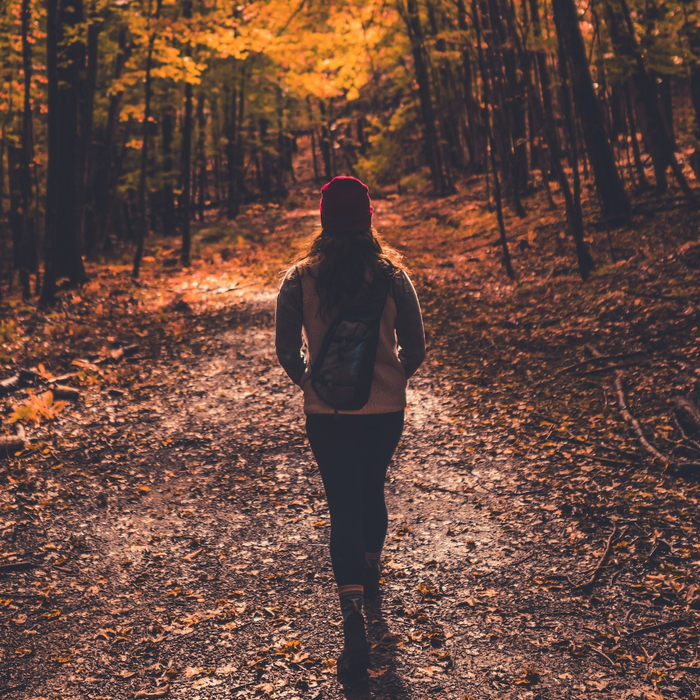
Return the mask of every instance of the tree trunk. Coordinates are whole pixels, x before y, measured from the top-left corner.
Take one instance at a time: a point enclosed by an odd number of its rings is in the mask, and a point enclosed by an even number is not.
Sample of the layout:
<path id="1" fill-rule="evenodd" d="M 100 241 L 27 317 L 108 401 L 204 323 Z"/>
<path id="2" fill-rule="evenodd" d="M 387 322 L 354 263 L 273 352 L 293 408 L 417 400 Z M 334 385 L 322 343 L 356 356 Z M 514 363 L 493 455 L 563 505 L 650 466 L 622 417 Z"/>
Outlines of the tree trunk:
<path id="1" fill-rule="evenodd" d="M 571 96 L 569 88 L 569 76 L 566 46 L 563 41 L 558 41 L 558 61 L 561 89 L 561 102 L 571 154 L 573 182 L 573 198 L 570 205 L 571 209 L 569 218 L 570 228 L 575 244 L 580 275 L 585 282 L 595 265 L 584 239 L 581 200 L 581 191 L 575 117 L 573 113 Z"/>
<path id="2" fill-rule="evenodd" d="M 506 102 L 510 116 L 510 128 L 513 145 L 513 180 L 518 193 L 527 191 L 529 174 L 527 148 L 527 133 L 525 87 L 522 77 L 524 71 L 523 66 L 518 65 L 517 56 L 514 46 L 519 39 L 515 25 L 515 19 L 507 0 L 501 0 L 500 7 L 493 3 L 496 12 L 506 19 L 509 35 L 503 49 L 503 57 L 508 93 Z"/>
<path id="3" fill-rule="evenodd" d="M 515 68 L 515 58 L 511 42 L 512 38 L 506 32 L 501 12 L 496 0 L 482 2 L 482 20 L 484 24 L 484 33 L 490 52 L 492 81 L 493 85 L 493 119 L 492 132 L 495 144 L 501 154 L 501 169 L 505 181 L 509 184 L 508 188 L 516 214 L 521 217 L 526 216 L 520 197 L 520 186 L 514 135 L 514 105 L 516 85 Z"/>
<path id="4" fill-rule="evenodd" d="M 434 86 L 435 98 L 438 109 L 439 141 L 444 150 L 444 167 L 448 190 L 451 194 L 456 191 L 453 184 L 452 175 L 452 170 L 465 171 L 465 163 L 457 112 L 458 102 L 454 93 L 454 80 L 451 64 L 446 55 L 447 43 L 444 37 L 439 36 L 439 32 L 436 9 L 432 0 L 426 0 L 428 10 L 430 33 L 434 40 L 434 60 L 430 60 L 428 53 L 428 62 L 433 64 L 431 82 Z"/>
<path id="5" fill-rule="evenodd" d="M 619 175 L 605 125 L 604 118 L 599 106 L 591 78 L 587 55 L 579 23 L 577 9 L 574 0 L 552 0 L 558 39 L 564 47 L 569 61 L 574 102 L 582 123 L 585 141 L 605 217 L 611 222 L 620 223 L 629 221 L 631 210 L 630 203 Z"/>
<path id="6" fill-rule="evenodd" d="M 260 184 L 261 192 L 266 199 L 271 196 L 272 185 L 271 174 L 271 157 L 268 136 L 269 121 L 265 118 L 259 119 L 259 129 L 261 160 L 261 180 Z"/>
<path id="7" fill-rule="evenodd" d="M 666 172 L 668 165 L 668 159 L 664 152 L 662 140 L 656 131 L 659 125 L 655 126 L 653 118 L 649 120 L 649 110 L 643 100 L 643 94 L 647 88 L 644 84 L 644 79 L 634 72 L 632 78 L 634 91 L 642 106 L 639 122 L 644 142 L 651 157 L 655 178 L 657 191 L 661 193 L 665 192 L 668 186 Z M 612 44 L 616 54 L 628 62 L 634 62 L 634 49 L 630 36 L 621 30 L 619 18 L 609 2 L 606 6 L 607 22 Z M 626 82 L 625 87 L 627 94 L 627 115 L 634 114 L 634 101 L 630 92 L 630 86 Z"/>
<path id="8" fill-rule="evenodd" d="M 533 105 L 538 121 L 543 123 L 545 138 L 547 142 L 550 164 L 559 182 L 565 202 L 565 207 L 568 227 L 575 244 L 580 275 L 585 281 L 595 265 L 585 242 L 580 199 L 580 190 L 575 143 L 570 144 L 574 165 L 574 192 L 572 193 L 570 185 L 562 164 L 561 147 L 557 132 L 553 109 L 550 79 L 544 51 L 538 51 L 536 55 L 537 61 L 537 69 L 542 97 L 542 103 L 536 87 L 532 87 L 530 91 L 533 98 Z M 566 65 L 561 60 L 566 58 L 560 54 L 559 68 L 563 71 L 562 82 L 564 86 L 562 102 L 567 120 L 567 131 L 573 134 L 570 96 L 568 91 Z M 537 40 L 541 35 L 541 29 L 539 11 L 537 0 L 530 0 L 530 6 L 534 35 Z"/>
<path id="9" fill-rule="evenodd" d="M 314 182 L 317 183 L 319 179 L 318 172 L 318 168 L 316 148 L 316 134 L 315 121 L 313 117 L 313 114 L 310 95 L 306 95 L 306 102 L 307 110 L 309 121 L 309 128 L 311 140 L 312 159 L 314 176 Z"/>
<path id="10" fill-rule="evenodd" d="M 319 100 L 319 106 L 321 114 L 321 136 L 320 145 L 322 156 L 324 162 L 325 180 L 327 182 L 331 180 L 333 176 L 333 172 L 331 156 L 331 146 L 328 129 L 325 122 L 326 116 L 326 109 L 323 100 Z"/>
<path id="11" fill-rule="evenodd" d="M 284 130 L 284 99 L 281 87 L 277 86 L 276 91 L 276 104 L 278 135 L 278 148 L 276 188 L 278 196 L 286 196 L 287 190 L 284 181 L 285 172 L 291 172 L 293 178 L 293 172 L 291 152 L 287 136 Z"/>
<path id="12" fill-rule="evenodd" d="M 656 83 L 646 68 L 643 52 L 639 48 L 630 11 L 626 0 L 620 0 L 620 5 L 627 28 L 630 54 L 634 57 L 636 64 L 636 70 L 633 77 L 644 106 L 653 141 L 658 144 L 660 151 L 660 158 L 664 169 L 669 164 L 681 189 L 689 201 L 695 202 L 695 197 L 684 175 L 675 155 L 673 140 L 665 122 L 659 99 Z"/>
<path id="13" fill-rule="evenodd" d="M 198 173 L 198 199 L 197 208 L 199 221 L 203 223 L 205 219 L 205 213 L 206 201 L 208 197 L 208 179 L 206 149 L 206 126 L 205 97 L 204 92 L 200 92 L 198 97 L 197 108 L 198 140 L 197 147 Z"/>
<path id="14" fill-rule="evenodd" d="M 179 202 L 180 216 L 180 222 L 182 241 L 180 258 L 182 265 L 186 267 L 190 265 L 191 245 L 191 168 L 193 118 L 193 85 L 189 82 L 185 82 L 185 111 L 182 132 L 180 177 L 181 193 Z M 192 0 L 183 0 L 183 18 L 189 20 L 192 16 Z M 192 48 L 189 43 L 185 49 L 185 56 L 191 56 Z"/>
<path id="15" fill-rule="evenodd" d="M 431 174 L 433 194 L 442 196 L 448 193 L 448 187 L 443 168 L 442 157 L 435 126 L 435 121 L 428 70 L 425 52 L 425 40 L 420 19 L 417 0 L 407 0 L 406 6 L 399 0 L 399 9 L 404 19 L 411 44 L 415 72 L 424 131 L 424 146 Z"/>
<path id="16" fill-rule="evenodd" d="M 23 173 L 23 156 L 22 149 L 8 143 L 8 169 L 9 191 L 9 203 L 8 222 L 12 236 L 13 258 L 13 268 L 19 272 L 19 279 L 23 297 L 28 300 L 31 296 L 30 275 L 26 261 L 26 223 L 23 208 L 24 204 L 23 189 L 24 182 Z"/>
<path id="17" fill-rule="evenodd" d="M 144 250 L 144 245 L 148 230 L 147 203 L 147 176 L 149 139 L 151 127 L 150 123 L 151 111 L 153 51 L 158 32 L 154 30 L 150 34 L 148 44 L 145 72 L 145 84 L 144 113 L 142 125 L 142 143 L 140 157 L 140 167 L 138 187 L 138 222 L 137 245 L 133 264 L 132 275 L 133 279 L 138 279 Z"/>
<path id="18" fill-rule="evenodd" d="M 496 203 L 502 253 L 502 260 L 507 274 L 510 279 L 514 279 L 515 275 L 512 264 L 507 240 L 503 212 L 501 191 L 495 152 L 493 136 L 489 111 L 490 107 L 490 89 L 489 82 L 490 78 L 488 74 L 482 48 L 479 14 L 476 0 L 472 0 L 472 18 L 476 32 L 478 59 L 482 79 L 483 101 L 483 108 L 482 121 L 486 129 L 489 144 L 490 158 L 494 183 L 494 195 Z"/>
<path id="19" fill-rule="evenodd" d="M 245 64 L 242 64 L 238 93 L 238 105 L 237 128 L 235 155 L 236 198 L 236 215 L 240 207 L 241 197 L 246 193 L 245 176 L 245 159 L 244 144 L 243 127 L 245 116 L 246 76 L 246 69 Z"/>
<path id="20" fill-rule="evenodd" d="M 238 114 L 238 107 L 237 100 L 238 92 L 235 84 L 231 90 L 231 96 L 229 102 L 229 109 L 226 128 L 227 140 L 226 148 L 227 166 L 227 218 L 230 220 L 234 219 L 239 213 L 239 200 L 237 166 L 237 132 L 240 127 L 237 120 Z"/>
<path id="21" fill-rule="evenodd" d="M 232 205 L 235 200 L 235 127 L 237 104 L 237 94 L 235 86 L 225 84 L 223 88 L 223 133 L 225 137 L 225 145 L 224 150 L 225 162 L 224 185 L 225 191 L 223 195 L 222 204 L 225 208 L 227 219 L 232 220 L 235 216 Z"/>
<path id="22" fill-rule="evenodd" d="M 42 305 L 54 302 L 57 279 L 67 276 L 73 285 L 87 281 L 79 244 L 78 181 L 79 175 L 77 158 L 79 73 L 83 60 L 83 46 L 75 38 L 75 29 L 83 20 L 82 0 L 47 0 L 47 21 L 48 151 L 46 219 L 45 271 L 41 297 Z"/>
<path id="23" fill-rule="evenodd" d="M 628 83 L 625 83 L 622 89 L 624 94 L 625 111 L 627 118 L 627 122 L 630 139 L 632 146 L 634 162 L 640 184 L 640 186 L 644 188 L 648 187 L 648 183 L 641 155 L 637 133 L 637 128 L 633 104 Z"/>
<path id="24" fill-rule="evenodd" d="M 120 170 L 120 153 L 117 139 L 120 115 L 124 92 L 121 90 L 110 96 L 107 121 L 104 131 L 98 130 L 95 173 L 93 189 L 96 214 L 96 247 L 100 246 L 109 249 L 111 242 L 108 229 L 111 211 L 113 213 Z M 113 78 L 116 82 L 122 77 L 125 65 L 131 53 L 131 47 L 128 41 L 126 25 L 120 25 L 117 42 L 118 50 L 115 59 Z M 130 128 L 125 125 L 125 131 Z"/>
<path id="25" fill-rule="evenodd" d="M 7 258 L 7 249 L 6 230 L 4 216 L 4 188 L 5 172 L 4 163 L 5 141 L 5 131 L 11 113 L 8 108 L 8 113 L 0 135 L 0 300 L 2 300 L 3 294 L 2 290 L 3 276 L 3 268 L 4 262 Z M 10 286 L 12 277 L 10 274 Z"/>
<path id="26" fill-rule="evenodd" d="M 670 75 L 659 75 L 655 73 L 652 76 L 652 80 L 658 83 L 658 91 L 663 118 L 670 142 L 674 151 L 677 149 L 674 120 L 673 101 L 672 78 Z"/>
<path id="27" fill-rule="evenodd" d="M 690 65 L 690 94 L 694 112 L 694 122 L 693 135 L 696 145 L 690 160 L 696 179 L 700 179 L 700 50 L 700 28 L 697 21 L 692 21 L 690 13 L 697 7 L 697 3 L 692 0 L 681 0 L 684 12 L 684 23 L 682 33 L 686 38 L 692 55 L 694 59 Z"/>
<path id="28" fill-rule="evenodd" d="M 332 96 L 329 100 L 328 115 L 328 130 L 329 150 L 331 162 L 331 168 L 332 176 L 337 177 L 338 173 L 336 155 L 335 130 L 336 128 L 334 112 L 334 101 Z"/>
<path id="29" fill-rule="evenodd" d="M 691 69 L 691 76 L 690 85 L 692 102 L 695 114 L 695 120 L 694 135 L 696 143 L 700 143 L 700 63 L 695 63 Z M 692 158 L 692 165 L 697 179 L 700 179 L 700 146 L 696 146 Z"/>
<path id="30" fill-rule="evenodd" d="M 23 295 L 26 300 L 31 296 L 29 277 L 30 272 L 38 273 L 36 222 L 32 190 L 32 170 L 34 166 L 33 130 L 31 97 L 32 55 L 29 30 L 31 22 L 31 9 L 30 0 L 22 0 L 21 12 L 23 69 L 24 73 L 24 92 L 21 143 L 19 162 L 19 179 L 21 222 L 20 245 L 18 259 Z"/>
<path id="31" fill-rule="evenodd" d="M 211 136 L 213 146 L 212 163 L 213 187 L 213 198 L 216 202 L 221 214 L 221 206 L 223 201 L 221 184 L 221 170 L 222 164 L 221 149 L 220 145 L 222 141 L 221 118 L 219 110 L 218 93 L 211 93 L 210 98 Z"/>
<path id="32" fill-rule="evenodd" d="M 162 111 L 161 118 L 161 136 L 163 185 L 160 196 L 161 204 L 162 229 L 164 235 L 170 237 L 176 234 L 176 221 L 175 198 L 172 175 L 174 165 L 172 144 L 174 135 L 176 116 L 175 110 L 169 106 Z"/>
<path id="33" fill-rule="evenodd" d="M 472 62 L 468 38 L 465 35 L 468 29 L 466 8 L 463 0 L 457 0 L 457 11 L 458 27 L 461 33 L 462 78 L 467 122 L 466 136 L 471 168 L 472 172 L 479 172 L 482 167 L 482 153 L 480 149 L 481 141 L 481 125 L 479 121 L 479 108 L 474 96 L 474 87 Z"/>
<path id="34" fill-rule="evenodd" d="M 94 188 L 91 184 L 93 127 L 95 94 L 97 85 L 98 63 L 99 35 L 102 28 L 102 22 L 98 21 L 97 13 L 96 0 L 93 0 L 90 10 L 90 19 L 87 29 L 87 45 L 85 78 L 82 85 L 82 97 L 80 107 L 80 122 L 78 202 L 80 218 L 80 241 L 88 253 L 94 250 L 96 238 L 94 199 Z"/>

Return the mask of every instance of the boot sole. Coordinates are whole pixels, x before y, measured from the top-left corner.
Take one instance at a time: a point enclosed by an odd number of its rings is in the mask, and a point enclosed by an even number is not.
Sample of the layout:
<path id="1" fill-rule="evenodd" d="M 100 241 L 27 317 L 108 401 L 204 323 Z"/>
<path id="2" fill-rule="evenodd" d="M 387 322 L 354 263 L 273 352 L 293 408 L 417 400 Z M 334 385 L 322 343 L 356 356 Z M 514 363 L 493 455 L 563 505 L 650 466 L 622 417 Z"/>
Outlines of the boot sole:
<path id="1" fill-rule="evenodd" d="M 349 655 L 338 664 L 337 675 L 339 680 L 351 680 L 365 674 L 370 665 L 370 657 L 368 652 L 358 652 Z"/>

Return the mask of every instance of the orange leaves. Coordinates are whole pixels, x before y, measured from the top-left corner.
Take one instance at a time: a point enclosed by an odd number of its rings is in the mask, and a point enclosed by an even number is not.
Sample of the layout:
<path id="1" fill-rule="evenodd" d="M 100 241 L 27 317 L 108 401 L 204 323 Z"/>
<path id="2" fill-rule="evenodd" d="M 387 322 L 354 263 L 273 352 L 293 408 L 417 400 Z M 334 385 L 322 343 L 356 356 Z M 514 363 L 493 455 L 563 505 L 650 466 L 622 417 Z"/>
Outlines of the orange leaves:
<path id="1" fill-rule="evenodd" d="M 66 405 L 66 401 L 54 401 L 54 396 L 52 391 L 47 391 L 42 394 L 35 394 L 31 395 L 20 404 L 15 406 L 13 411 L 9 418 L 10 423 L 17 422 L 39 424 L 43 421 L 53 421 Z"/>
<path id="2" fill-rule="evenodd" d="M 527 668 L 522 671 L 520 678 L 515 681 L 513 685 L 526 685 L 524 686 L 533 685 L 539 683 L 540 679 L 540 673 L 533 669 Z"/>
<path id="3" fill-rule="evenodd" d="M 51 611 L 44 613 L 41 614 L 41 617 L 45 618 L 47 620 L 53 620 L 61 616 L 61 612 L 63 612 L 59 609 L 52 609 Z"/>

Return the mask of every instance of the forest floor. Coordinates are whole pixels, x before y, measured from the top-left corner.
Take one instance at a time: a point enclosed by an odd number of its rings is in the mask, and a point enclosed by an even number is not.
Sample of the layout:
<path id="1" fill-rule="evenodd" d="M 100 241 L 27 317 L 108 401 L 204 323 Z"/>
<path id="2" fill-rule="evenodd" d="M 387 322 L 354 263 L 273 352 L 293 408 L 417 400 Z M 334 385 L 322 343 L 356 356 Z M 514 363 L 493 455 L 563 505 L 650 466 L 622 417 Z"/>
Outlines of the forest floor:
<path id="1" fill-rule="evenodd" d="M 697 462 L 700 448 L 692 421 L 673 402 L 700 399 L 700 244 L 697 214 L 647 197 L 628 230 L 605 231 L 588 222 L 597 269 L 585 285 L 578 279 L 560 210 L 549 211 L 541 195 L 532 196 L 526 219 L 507 218 L 518 281 L 510 283 L 500 266 L 495 219 L 475 181 L 458 195 L 438 201 L 415 195 L 376 200 L 375 224 L 404 255 L 424 307 L 430 356 L 410 385 L 406 427 L 386 484 L 390 516 L 382 599 L 366 610 L 374 663 L 365 686 L 344 689 L 334 678 L 341 631 L 328 552 L 328 517 L 320 479 L 306 443 L 299 394 L 275 362 L 273 342 L 274 301 L 281 268 L 312 232 L 317 213 L 314 189 L 298 187 L 293 208 L 253 205 L 232 224 L 209 222 L 196 235 L 197 259 L 187 271 L 178 269 L 173 243 L 151 239 L 140 285 L 131 284 L 128 264 L 91 263 L 92 281 L 80 290 L 64 290 L 59 307 L 47 314 L 19 301 L 4 302 L 2 327 L 3 379 L 31 367 L 5 393 L 5 431 L 24 431 L 26 449 L 0 463 L 0 696 L 13 699 L 239 698 L 460 699 L 699 698 L 700 551 Z M 647 438 L 662 456 L 653 460 L 623 417 L 618 390 Z M 81 397 L 58 404 L 57 383 L 78 388 Z"/>

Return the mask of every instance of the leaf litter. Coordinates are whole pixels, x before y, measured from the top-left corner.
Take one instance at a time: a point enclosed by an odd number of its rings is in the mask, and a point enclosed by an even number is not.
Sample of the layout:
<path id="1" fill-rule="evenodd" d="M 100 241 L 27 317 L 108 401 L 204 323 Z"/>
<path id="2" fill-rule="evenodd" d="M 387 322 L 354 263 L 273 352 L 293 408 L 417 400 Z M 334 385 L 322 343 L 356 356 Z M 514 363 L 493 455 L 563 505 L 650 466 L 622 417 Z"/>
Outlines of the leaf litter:
<path id="1" fill-rule="evenodd" d="M 381 604 L 368 606 L 368 627 L 374 662 L 365 692 L 376 698 L 699 697 L 697 648 L 700 602 L 697 476 L 690 464 L 699 458 L 691 413 L 677 410 L 679 399 L 697 405 L 699 373 L 697 230 L 684 226 L 689 212 L 673 210 L 615 234 L 616 261 L 608 260 L 605 237 L 591 225 L 598 269 L 585 286 L 574 275 L 559 213 L 508 220 L 519 277 L 514 285 L 502 273 L 483 190 L 434 202 L 414 196 L 377 201 L 377 223 L 405 254 L 424 306 L 430 355 L 410 389 L 406 428 L 387 486 L 391 517 Z M 328 516 L 318 475 L 304 438 L 299 397 L 274 361 L 272 312 L 278 269 L 310 231 L 311 217 L 283 214 L 265 241 L 240 235 L 259 213 L 256 209 L 235 224 L 235 255 L 221 256 L 214 243 L 199 247 L 199 260 L 189 270 L 161 269 L 149 254 L 141 287 L 127 283 L 126 265 L 96 265 L 85 289 L 64 292 L 59 308 L 46 315 L 25 304 L 3 325 L 6 432 L 22 426 L 22 452 L 0 462 L 0 622 L 3 626 L 1 690 L 11 697 L 199 697 L 341 698 L 334 667 L 341 637 L 328 554 Z M 668 461 L 652 460 L 621 413 L 614 382 L 616 372 L 624 372 L 625 400 L 645 437 Z M 80 392 L 57 410 L 52 380 Z M 437 214 L 447 206 L 454 211 L 449 226 Z"/>

